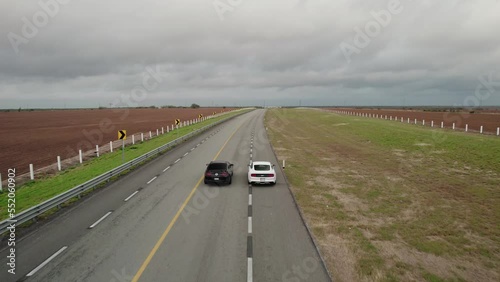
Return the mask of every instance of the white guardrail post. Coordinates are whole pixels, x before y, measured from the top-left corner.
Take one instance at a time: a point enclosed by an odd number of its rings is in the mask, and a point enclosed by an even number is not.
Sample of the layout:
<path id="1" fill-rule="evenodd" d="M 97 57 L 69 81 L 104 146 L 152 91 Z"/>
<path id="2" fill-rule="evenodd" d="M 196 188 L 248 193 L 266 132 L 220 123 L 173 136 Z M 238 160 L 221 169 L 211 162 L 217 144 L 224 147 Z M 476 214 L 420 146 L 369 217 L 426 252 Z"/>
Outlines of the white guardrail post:
<path id="1" fill-rule="evenodd" d="M 170 147 L 195 135 L 205 131 L 211 128 L 237 116 L 236 115 L 221 120 L 209 125 L 207 125 L 184 136 L 176 139 L 142 155 L 109 171 L 102 174 L 82 184 L 76 186 L 67 191 L 28 209 L 18 213 L 15 217 L 4 220 L 0 222 L 0 234 L 8 231 L 7 227 L 11 224 L 12 220 L 16 221 L 17 225 L 20 225 L 35 218 L 47 211 L 73 198 L 78 197 L 84 192 L 94 188 L 102 183 L 109 181 L 113 177 L 117 176 L 133 167 L 166 150 Z M 30 177 L 34 180 L 33 164 L 30 164 Z"/>
<path id="2" fill-rule="evenodd" d="M 30 179 L 33 180 L 34 180 L 34 171 L 33 164 L 31 164 L 29 165 L 30 173 Z"/>

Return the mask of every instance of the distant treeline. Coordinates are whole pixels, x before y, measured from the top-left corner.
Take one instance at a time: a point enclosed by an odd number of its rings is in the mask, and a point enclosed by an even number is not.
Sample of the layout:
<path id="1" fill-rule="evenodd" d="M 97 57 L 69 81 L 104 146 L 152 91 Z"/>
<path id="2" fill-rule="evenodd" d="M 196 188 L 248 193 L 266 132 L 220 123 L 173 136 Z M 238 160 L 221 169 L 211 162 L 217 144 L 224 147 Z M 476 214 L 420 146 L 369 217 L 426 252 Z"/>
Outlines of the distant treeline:
<path id="1" fill-rule="evenodd" d="M 158 106 L 153 106 L 155 105 L 150 106 L 128 107 L 107 107 L 101 106 L 97 108 L 29 108 L 7 109 L 0 109 L 0 112 L 21 112 L 44 111 L 54 111 L 75 110 L 94 110 L 117 109 L 151 109 L 174 108 L 180 108 L 184 109 L 189 108 L 221 108 L 225 109 L 227 106 L 215 107 L 210 106 L 206 107 L 202 107 L 196 104 L 192 104 L 191 106 L 176 106 L 172 105 Z M 230 108 L 241 108 L 239 107 L 234 107 L 234 106 Z"/>

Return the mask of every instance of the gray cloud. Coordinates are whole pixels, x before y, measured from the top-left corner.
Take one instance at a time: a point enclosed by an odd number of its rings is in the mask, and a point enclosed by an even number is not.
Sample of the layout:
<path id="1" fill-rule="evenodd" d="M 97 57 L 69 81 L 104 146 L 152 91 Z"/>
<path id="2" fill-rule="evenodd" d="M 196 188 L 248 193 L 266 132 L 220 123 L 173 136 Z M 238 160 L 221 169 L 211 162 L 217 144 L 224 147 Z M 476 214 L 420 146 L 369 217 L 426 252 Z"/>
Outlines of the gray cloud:
<path id="1" fill-rule="evenodd" d="M 140 84 L 147 66 L 158 66 L 167 74 L 159 86 L 150 92 L 142 104 L 189 104 L 193 102 L 209 105 L 226 101 L 228 105 L 259 104 L 265 103 L 291 105 L 302 99 L 302 105 L 320 103 L 343 104 L 460 104 L 467 95 L 474 95 L 479 76 L 495 72 L 496 81 L 500 81 L 500 40 L 495 31 L 500 24 L 500 2 L 495 0 L 473 1 L 446 0 L 440 1 L 418 1 L 400 0 L 402 12 L 392 15 L 389 23 L 348 61 L 339 47 L 343 41 L 353 45 L 356 26 L 364 31 L 366 24 L 375 19 L 372 14 L 386 9 L 392 0 L 356 1 L 243 0 L 219 17 L 212 0 L 140 1 L 88 1 L 66 0 L 67 4 L 57 4 L 58 12 L 48 18 L 47 24 L 39 28 L 35 35 L 19 45 L 17 54 L 8 38 L 15 34 L 23 37 L 24 18 L 33 23 L 33 16 L 43 10 L 38 2 L 23 2 L 1 1 L 0 16 L 3 22 L 0 29 L 0 108 L 19 107 L 51 107 L 72 106 L 93 107 L 110 103 Z M 500 104 L 500 84 L 496 93 L 482 105 Z M 41 3 L 59 3 L 54 0 L 40 0 Z"/>

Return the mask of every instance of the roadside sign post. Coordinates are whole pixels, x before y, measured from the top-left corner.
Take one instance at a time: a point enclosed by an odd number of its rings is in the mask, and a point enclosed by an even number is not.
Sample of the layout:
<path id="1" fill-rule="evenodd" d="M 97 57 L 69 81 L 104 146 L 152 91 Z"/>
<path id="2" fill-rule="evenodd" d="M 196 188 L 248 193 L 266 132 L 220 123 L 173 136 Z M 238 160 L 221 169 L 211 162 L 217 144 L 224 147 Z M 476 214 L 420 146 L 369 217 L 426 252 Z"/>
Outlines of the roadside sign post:
<path id="1" fill-rule="evenodd" d="M 179 119 L 175 119 L 175 125 L 177 130 L 179 127 L 182 127 L 181 120 Z"/>
<path id="2" fill-rule="evenodd" d="M 122 164 L 124 161 L 124 144 L 127 137 L 126 132 L 126 130 L 121 130 L 119 131 L 118 132 L 118 139 L 121 140 L 122 140 Z"/>

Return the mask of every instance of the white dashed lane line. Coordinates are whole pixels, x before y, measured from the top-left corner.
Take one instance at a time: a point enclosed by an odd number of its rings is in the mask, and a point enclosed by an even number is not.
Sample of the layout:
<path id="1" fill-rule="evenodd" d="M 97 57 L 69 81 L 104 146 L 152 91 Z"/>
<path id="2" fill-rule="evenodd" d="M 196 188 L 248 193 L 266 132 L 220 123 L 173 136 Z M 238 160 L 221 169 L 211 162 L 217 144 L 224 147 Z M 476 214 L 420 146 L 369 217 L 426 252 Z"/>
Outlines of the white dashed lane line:
<path id="1" fill-rule="evenodd" d="M 248 233 L 251 234 L 252 232 L 252 217 L 249 216 L 248 219 Z"/>
<path id="2" fill-rule="evenodd" d="M 185 157 L 186 156 L 190 153 L 186 152 L 183 156 Z"/>
<path id="3" fill-rule="evenodd" d="M 98 225 L 101 222 L 106 218 L 113 212 L 111 211 L 110 211 L 107 213 L 93 224 L 88 228 L 91 229 Z"/>
<path id="4" fill-rule="evenodd" d="M 153 181 L 157 179 L 157 176 L 154 177 L 150 180 L 146 183 L 149 184 L 153 182 Z"/>
<path id="5" fill-rule="evenodd" d="M 181 158 L 177 159 L 174 163 L 178 163 L 181 159 L 179 159 Z"/>
<path id="6" fill-rule="evenodd" d="M 67 249 L 67 246 L 65 246 L 63 247 L 51 256 L 38 266 L 26 275 L 27 277 L 31 277 L 32 276 L 42 268 L 46 265 L 57 256 L 63 252 L 63 251 Z"/>
<path id="7" fill-rule="evenodd" d="M 135 192 L 130 195 L 130 196 L 123 200 L 126 202 L 129 200 L 139 192 L 140 191 L 135 191 Z"/>
<path id="8" fill-rule="evenodd" d="M 253 280 L 253 261 L 252 257 L 248 257 L 247 260 L 247 282 L 252 282 Z"/>
<path id="9" fill-rule="evenodd" d="M 162 171 L 165 172 L 169 169 L 170 169 L 170 166 L 169 166 Z"/>
<path id="10" fill-rule="evenodd" d="M 252 196 L 253 195 L 249 194 L 249 204 L 247 205 L 251 206 L 252 204 Z"/>

